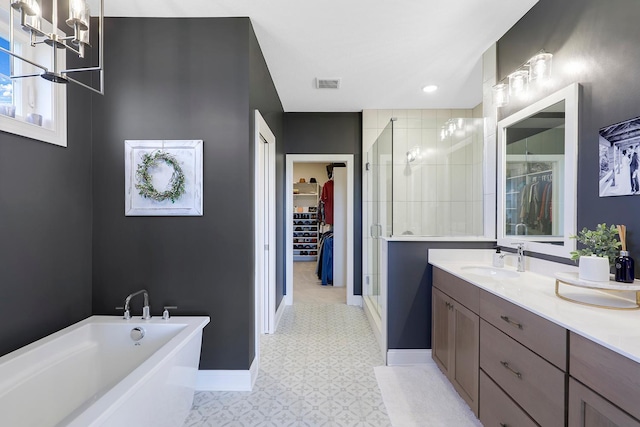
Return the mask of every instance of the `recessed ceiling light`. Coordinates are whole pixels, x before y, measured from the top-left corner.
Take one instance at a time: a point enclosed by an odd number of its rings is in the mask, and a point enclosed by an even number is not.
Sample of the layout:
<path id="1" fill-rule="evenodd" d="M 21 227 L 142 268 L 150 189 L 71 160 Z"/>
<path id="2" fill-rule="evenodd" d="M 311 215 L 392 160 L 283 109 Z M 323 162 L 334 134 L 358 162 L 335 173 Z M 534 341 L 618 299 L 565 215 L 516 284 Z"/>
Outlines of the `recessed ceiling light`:
<path id="1" fill-rule="evenodd" d="M 426 93 L 430 93 L 435 92 L 438 88 L 438 86 L 434 85 L 428 85 L 424 87 L 423 88 L 422 90 Z"/>

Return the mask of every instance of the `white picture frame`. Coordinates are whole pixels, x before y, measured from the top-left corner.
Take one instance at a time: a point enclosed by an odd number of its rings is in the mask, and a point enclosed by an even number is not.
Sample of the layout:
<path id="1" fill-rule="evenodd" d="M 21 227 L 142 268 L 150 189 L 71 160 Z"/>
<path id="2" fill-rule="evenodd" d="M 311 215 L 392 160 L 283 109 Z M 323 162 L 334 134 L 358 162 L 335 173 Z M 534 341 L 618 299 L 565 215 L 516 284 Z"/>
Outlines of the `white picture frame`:
<path id="1" fill-rule="evenodd" d="M 125 140 L 125 216 L 203 216 L 203 164 L 202 160 L 203 146 L 203 140 Z M 159 201 L 143 197 L 135 186 L 141 181 L 136 174 L 138 167 L 143 161 L 143 156 L 152 154 L 157 151 L 169 154 L 178 161 L 184 175 L 185 192 L 175 201 L 167 200 Z M 166 188 L 174 171 L 172 167 L 159 161 L 150 171 L 154 187 L 161 191 Z"/>

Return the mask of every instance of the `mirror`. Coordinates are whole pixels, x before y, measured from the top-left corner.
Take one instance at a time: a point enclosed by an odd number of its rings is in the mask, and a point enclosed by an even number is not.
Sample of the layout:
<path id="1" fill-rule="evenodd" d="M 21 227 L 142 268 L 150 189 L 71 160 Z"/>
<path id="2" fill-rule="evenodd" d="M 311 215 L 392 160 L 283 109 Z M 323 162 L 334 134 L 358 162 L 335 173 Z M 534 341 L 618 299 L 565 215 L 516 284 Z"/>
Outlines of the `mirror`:
<path id="1" fill-rule="evenodd" d="M 525 242 L 525 249 L 529 251 L 569 258 L 571 250 L 575 250 L 575 240 L 568 237 L 576 233 L 577 149 L 579 84 L 573 84 L 513 114 L 498 123 L 498 150 L 497 239 L 500 246 L 515 247 L 515 243 Z"/>

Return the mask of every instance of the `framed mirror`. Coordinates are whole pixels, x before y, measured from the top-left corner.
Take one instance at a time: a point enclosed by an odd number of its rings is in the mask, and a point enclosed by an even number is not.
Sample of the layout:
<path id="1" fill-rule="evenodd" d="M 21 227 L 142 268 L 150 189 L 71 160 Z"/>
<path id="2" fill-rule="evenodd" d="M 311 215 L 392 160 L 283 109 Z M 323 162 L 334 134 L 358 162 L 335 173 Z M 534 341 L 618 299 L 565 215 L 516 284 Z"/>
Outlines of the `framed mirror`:
<path id="1" fill-rule="evenodd" d="M 576 234 L 577 164 L 579 85 L 575 83 L 521 110 L 498 122 L 497 225 L 497 241 L 500 246 L 515 247 L 516 243 L 525 242 L 525 250 L 556 256 L 569 258 L 571 251 L 575 250 L 575 240 L 569 236 Z"/>

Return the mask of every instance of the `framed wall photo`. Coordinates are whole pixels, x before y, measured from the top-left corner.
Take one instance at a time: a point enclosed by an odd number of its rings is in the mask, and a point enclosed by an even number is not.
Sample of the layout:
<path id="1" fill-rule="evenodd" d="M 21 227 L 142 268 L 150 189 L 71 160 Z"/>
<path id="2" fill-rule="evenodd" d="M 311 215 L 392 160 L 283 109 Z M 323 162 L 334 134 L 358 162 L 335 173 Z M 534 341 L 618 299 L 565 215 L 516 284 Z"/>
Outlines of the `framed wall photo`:
<path id="1" fill-rule="evenodd" d="M 640 117 L 604 127 L 599 130 L 599 197 L 635 195 L 640 194 Z"/>
<path id="2" fill-rule="evenodd" d="M 203 140 L 125 140 L 125 216 L 203 216 L 203 164 L 202 160 Z"/>

